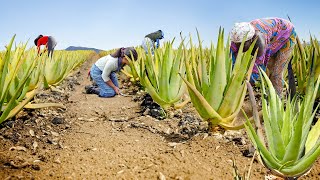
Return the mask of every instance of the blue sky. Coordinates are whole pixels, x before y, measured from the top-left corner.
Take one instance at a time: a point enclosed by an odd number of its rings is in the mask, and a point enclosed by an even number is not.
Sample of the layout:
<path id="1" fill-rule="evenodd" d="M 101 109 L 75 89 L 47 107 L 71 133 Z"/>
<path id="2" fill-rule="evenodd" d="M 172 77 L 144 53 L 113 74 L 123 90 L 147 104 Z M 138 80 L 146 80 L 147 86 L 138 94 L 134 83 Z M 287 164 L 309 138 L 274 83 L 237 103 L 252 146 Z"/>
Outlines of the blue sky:
<path id="1" fill-rule="evenodd" d="M 30 38 L 29 46 L 32 46 L 33 41 L 39 34 L 50 35 L 54 36 L 58 42 L 56 49 L 63 49 L 71 45 L 78 46 L 94 47 L 107 50 L 124 46 L 135 46 L 141 44 L 144 36 L 149 33 L 160 29 L 164 31 L 165 39 L 169 40 L 175 37 L 179 37 L 180 30 L 186 35 L 190 32 L 194 37 L 196 33 L 195 28 L 198 28 L 203 41 L 206 45 L 212 41 L 216 41 L 219 26 L 224 27 L 226 32 L 229 32 L 235 22 L 249 21 L 253 19 L 264 17 L 280 17 L 285 18 L 289 14 L 295 26 L 297 32 L 300 37 L 309 40 L 309 31 L 320 40 L 320 0 L 301 1 L 275 0 L 262 1 L 254 0 L 231 0 L 227 1 L 203 0 L 163 0 L 159 1 L 145 0 L 56 0 L 49 1 L 41 0 L 20 0 L 8 1 L 2 0 L 0 4 L 1 9 L 0 14 L 1 25 L 0 38 L 0 50 L 3 50 L 6 45 L 14 34 L 17 34 L 16 42 L 25 42 Z"/>

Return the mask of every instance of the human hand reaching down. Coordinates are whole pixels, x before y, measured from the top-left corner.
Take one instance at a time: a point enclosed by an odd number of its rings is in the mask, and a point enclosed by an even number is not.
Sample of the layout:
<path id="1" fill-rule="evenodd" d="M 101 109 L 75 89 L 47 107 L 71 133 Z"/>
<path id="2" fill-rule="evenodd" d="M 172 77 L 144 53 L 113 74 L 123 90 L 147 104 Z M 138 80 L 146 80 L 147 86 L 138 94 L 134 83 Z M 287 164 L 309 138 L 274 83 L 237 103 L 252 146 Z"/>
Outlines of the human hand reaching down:
<path id="1" fill-rule="evenodd" d="M 120 95 L 120 91 L 118 87 L 115 87 L 114 90 L 116 94 L 116 95 Z"/>

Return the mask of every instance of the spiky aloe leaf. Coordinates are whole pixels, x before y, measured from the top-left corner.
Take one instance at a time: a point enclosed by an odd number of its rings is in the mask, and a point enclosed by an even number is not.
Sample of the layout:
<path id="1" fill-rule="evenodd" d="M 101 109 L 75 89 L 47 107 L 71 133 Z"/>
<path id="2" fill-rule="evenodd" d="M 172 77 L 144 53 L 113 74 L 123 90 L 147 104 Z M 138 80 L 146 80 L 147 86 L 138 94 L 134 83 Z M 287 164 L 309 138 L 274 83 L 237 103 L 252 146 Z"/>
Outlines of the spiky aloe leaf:
<path id="1" fill-rule="evenodd" d="M 143 78 L 143 83 L 145 87 L 147 92 L 149 93 L 153 100 L 159 104 L 161 106 L 166 109 L 166 108 L 170 107 L 170 106 L 167 101 L 166 101 L 160 97 L 159 93 L 157 91 L 153 86 L 147 76 L 148 75 L 144 75 Z"/>
<path id="2" fill-rule="evenodd" d="M 24 106 L 24 108 L 29 109 L 37 109 L 51 107 L 56 107 L 65 108 L 65 106 L 63 104 L 59 103 L 38 103 L 34 104 L 29 102 L 29 103 Z"/>
<path id="3" fill-rule="evenodd" d="M 305 147 L 306 148 L 305 151 L 307 154 L 316 144 L 318 140 L 319 142 L 320 132 L 320 120 L 318 119 L 317 123 L 314 125 L 308 135 Z"/>
<path id="4" fill-rule="evenodd" d="M 278 105 L 278 101 L 281 101 L 279 96 L 277 94 L 271 82 L 264 71 L 260 69 L 261 74 L 262 74 L 261 78 L 263 79 L 263 83 L 268 87 L 268 91 L 269 93 L 268 97 L 269 106 L 267 106 L 269 112 L 271 117 L 266 119 L 265 123 L 268 124 L 268 128 L 270 124 L 271 135 L 269 135 L 270 141 L 268 142 L 272 141 L 271 146 L 270 146 L 272 149 L 273 155 L 280 159 L 284 157 L 285 151 L 285 147 L 282 138 L 281 133 L 281 129 L 279 128 L 278 119 L 283 118 L 277 116 L 277 111 L 282 109 Z M 265 89 L 264 88 L 264 93 L 266 93 Z M 266 102 L 263 104 L 266 105 Z M 265 86 L 262 87 L 265 88 Z"/>
<path id="5" fill-rule="evenodd" d="M 224 43 L 224 30 L 220 28 L 219 33 L 217 47 L 215 62 L 215 64 L 213 68 L 213 72 L 214 76 L 210 78 L 213 80 L 210 82 L 210 86 L 206 98 L 213 108 L 213 109 L 218 110 L 222 102 L 224 95 L 225 88 L 227 84 L 225 60 L 225 56 L 229 56 L 225 54 Z"/>
<path id="6" fill-rule="evenodd" d="M 184 78 L 181 75 L 181 77 L 187 85 L 188 87 L 190 96 L 194 105 L 201 117 L 205 119 L 206 120 L 212 119 L 214 118 L 220 120 L 222 119 L 220 115 L 213 109 L 207 101 L 195 87 L 191 84 Z"/>

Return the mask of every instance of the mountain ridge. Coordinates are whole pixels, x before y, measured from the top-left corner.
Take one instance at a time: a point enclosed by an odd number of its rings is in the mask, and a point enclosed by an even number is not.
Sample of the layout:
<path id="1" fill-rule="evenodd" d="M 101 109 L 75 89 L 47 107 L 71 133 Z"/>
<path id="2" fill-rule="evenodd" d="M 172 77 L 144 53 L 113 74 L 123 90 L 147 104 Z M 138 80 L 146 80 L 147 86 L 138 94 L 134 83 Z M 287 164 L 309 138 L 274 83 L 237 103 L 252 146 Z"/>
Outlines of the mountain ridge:
<path id="1" fill-rule="evenodd" d="M 86 47 L 78 46 L 70 46 L 68 47 L 64 50 L 69 51 L 84 50 L 92 50 L 96 52 L 96 53 L 100 53 L 99 52 L 104 50 L 99 49 Z"/>

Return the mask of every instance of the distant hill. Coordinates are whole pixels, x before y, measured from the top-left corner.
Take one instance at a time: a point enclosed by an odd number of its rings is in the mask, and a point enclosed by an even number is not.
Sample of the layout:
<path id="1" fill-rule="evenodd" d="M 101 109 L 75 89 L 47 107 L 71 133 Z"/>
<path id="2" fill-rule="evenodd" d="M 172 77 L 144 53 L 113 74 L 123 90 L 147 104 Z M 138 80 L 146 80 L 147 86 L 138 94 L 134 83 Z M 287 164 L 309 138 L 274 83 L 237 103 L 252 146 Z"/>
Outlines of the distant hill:
<path id="1" fill-rule="evenodd" d="M 64 50 L 69 51 L 84 50 L 92 50 L 96 52 L 97 53 L 99 53 L 101 50 L 102 52 L 102 50 L 94 48 L 83 47 L 77 46 L 70 46 Z"/>

